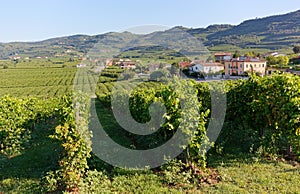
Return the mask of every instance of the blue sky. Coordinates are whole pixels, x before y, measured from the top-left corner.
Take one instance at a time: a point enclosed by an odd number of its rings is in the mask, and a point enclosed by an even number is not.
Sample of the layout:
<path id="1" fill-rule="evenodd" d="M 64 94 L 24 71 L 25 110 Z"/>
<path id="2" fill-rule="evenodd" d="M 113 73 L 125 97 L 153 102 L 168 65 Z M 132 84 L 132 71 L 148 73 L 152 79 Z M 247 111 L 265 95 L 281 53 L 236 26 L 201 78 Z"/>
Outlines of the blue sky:
<path id="1" fill-rule="evenodd" d="M 254 18 L 286 13 L 300 9 L 300 4 L 299 0 L 255 0 L 248 1 L 230 0 L 153 0 L 144 1 L 140 0 L 110 0 L 105 1 L 99 0 L 24 0 L 2 0 L 0 6 L 0 21 L 1 26 L 0 30 L 0 42 L 19 41 L 34 41 L 41 40 L 53 37 L 77 34 L 99 34 L 112 31 L 123 31 L 134 26 L 153 25 L 160 25 L 173 27 L 177 25 L 196 28 L 199 27 L 205 27 L 211 24 L 238 24 L 245 20 Z"/>

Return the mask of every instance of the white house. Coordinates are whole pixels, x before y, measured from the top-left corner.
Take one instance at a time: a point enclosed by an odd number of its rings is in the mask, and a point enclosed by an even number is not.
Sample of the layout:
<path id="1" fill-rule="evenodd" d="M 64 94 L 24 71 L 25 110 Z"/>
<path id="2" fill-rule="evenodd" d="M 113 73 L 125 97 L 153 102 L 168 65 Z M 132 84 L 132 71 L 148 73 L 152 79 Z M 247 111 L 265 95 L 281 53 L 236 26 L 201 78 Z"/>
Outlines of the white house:
<path id="1" fill-rule="evenodd" d="M 217 73 L 223 71 L 224 71 L 224 65 L 220 63 L 212 63 L 208 62 L 210 63 L 204 63 L 194 64 L 189 68 L 190 72 L 194 72 L 197 73 L 201 72 L 206 74 Z"/>
<path id="2" fill-rule="evenodd" d="M 77 64 L 77 68 L 83 68 L 87 66 L 86 64 Z"/>
<path id="3" fill-rule="evenodd" d="M 200 64 L 195 64 L 190 67 L 189 68 L 190 72 L 196 72 L 194 73 L 204 72 L 204 66 Z"/>

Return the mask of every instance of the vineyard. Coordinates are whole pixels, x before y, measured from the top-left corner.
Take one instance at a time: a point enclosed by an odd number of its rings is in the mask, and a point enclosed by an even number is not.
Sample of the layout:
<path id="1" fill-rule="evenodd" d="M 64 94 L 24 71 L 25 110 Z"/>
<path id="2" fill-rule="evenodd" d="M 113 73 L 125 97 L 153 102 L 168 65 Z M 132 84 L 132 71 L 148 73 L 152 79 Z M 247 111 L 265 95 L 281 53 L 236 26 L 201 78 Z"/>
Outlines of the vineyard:
<path id="1" fill-rule="evenodd" d="M 89 93 L 93 92 L 96 84 L 98 80 L 98 75 L 92 72 L 85 70 L 72 67 L 73 68 L 50 68 L 18 69 L 6 69 L 0 70 L 1 77 L 0 82 L 0 96 L 8 95 L 16 97 L 24 97 L 29 96 L 45 98 L 49 98 L 57 96 L 61 96 L 72 92 L 74 87 L 78 90 L 84 91 Z"/>
<path id="2" fill-rule="evenodd" d="M 300 126 L 299 122 L 300 116 L 300 106 L 299 95 L 300 81 L 299 77 L 293 75 L 285 74 L 265 78 L 255 77 L 245 81 L 229 81 L 225 82 L 227 101 L 227 106 L 226 117 L 220 138 L 217 145 L 223 149 L 231 149 L 237 145 L 241 145 L 238 149 L 245 151 L 252 149 L 253 153 L 258 149 L 262 149 L 263 154 L 268 155 L 284 153 L 291 157 L 300 155 L 300 146 L 299 142 L 300 138 Z M 118 95 L 125 95 L 119 93 L 128 91 L 135 87 L 130 93 L 124 94 L 130 97 L 130 110 L 132 115 L 137 121 L 144 122 L 148 121 L 150 117 L 147 111 L 151 103 L 155 102 L 156 100 L 164 90 L 166 85 L 159 82 L 144 82 L 138 85 L 128 82 L 110 82 L 106 83 L 98 83 L 96 91 L 99 100 L 107 107 L 111 106 L 111 100 L 115 98 L 112 95 L 114 87 L 118 89 Z M 209 88 L 218 84 L 194 83 L 194 86 L 197 90 L 200 111 L 206 112 L 211 109 L 211 99 Z"/>
<path id="3" fill-rule="evenodd" d="M 68 67 L 36 67 L 34 68 L 10 68 L 1 70 L 0 107 L 0 193 L 60 193 L 64 192 L 77 193 L 237 193 L 245 192 L 256 193 L 266 192 L 275 193 L 299 192 L 299 183 L 300 129 L 300 77 L 288 74 L 280 74 L 269 77 L 252 77 L 248 80 L 224 81 L 224 90 L 220 90 L 220 83 L 199 83 L 192 80 L 182 80 L 175 78 L 171 81 L 160 82 L 135 79 L 129 80 L 125 79 L 123 70 L 114 67 L 106 69 L 99 75 L 93 71 L 82 68 Z M 157 153 L 143 157 L 131 159 L 129 155 L 124 157 L 122 162 L 130 164 L 131 168 L 116 167 L 106 162 L 92 149 L 94 126 L 90 123 L 94 119 L 99 119 L 108 137 L 128 149 L 138 151 L 154 149 L 163 145 L 180 131 L 183 135 L 178 144 L 173 144 L 168 149 L 181 151 L 175 159 L 166 161 L 169 155 L 161 155 Z M 208 140 L 206 129 L 212 120 L 212 90 L 227 97 L 226 117 L 219 137 L 213 145 Z M 110 150 L 109 142 L 104 139 L 101 145 L 102 156 L 115 154 L 114 150 Z M 166 162 L 163 166 L 158 165 L 151 168 L 137 169 L 143 164 L 153 164 L 160 160 Z M 94 104 L 97 115 L 93 115 L 89 110 Z M 212 146 L 208 153 L 203 152 L 203 147 Z M 147 127 L 156 132 L 149 134 L 144 131 Z M 136 134 L 129 132 L 128 128 L 137 130 Z M 96 98 L 90 98 L 95 92 Z M 281 161 L 290 161 L 292 165 Z M 156 122 L 162 118 L 163 122 Z"/>

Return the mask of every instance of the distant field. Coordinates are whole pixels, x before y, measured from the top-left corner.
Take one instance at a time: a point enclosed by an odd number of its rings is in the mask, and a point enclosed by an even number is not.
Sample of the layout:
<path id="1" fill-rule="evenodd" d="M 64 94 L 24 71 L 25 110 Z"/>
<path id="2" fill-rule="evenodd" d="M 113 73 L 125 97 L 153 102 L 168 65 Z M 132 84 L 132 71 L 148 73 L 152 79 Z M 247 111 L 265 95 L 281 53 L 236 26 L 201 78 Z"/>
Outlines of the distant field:
<path id="1" fill-rule="evenodd" d="M 71 92 L 73 88 L 76 84 L 76 88 L 82 90 L 89 92 L 93 91 L 93 87 L 96 82 L 97 84 L 97 78 L 98 76 L 90 72 L 85 69 L 77 68 L 68 64 L 63 67 L 61 63 L 60 65 L 54 64 L 42 64 L 45 62 L 41 61 L 39 65 L 36 61 L 30 64 L 22 63 L 15 66 L 13 64 L 9 64 L 7 69 L 4 68 L 0 69 L 0 96 L 9 95 L 15 97 L 20 97 L 31 96 L 44 98 L 53 97 L 59 96 Z M 10 61 L 5 63 L 12 63 Z"/>

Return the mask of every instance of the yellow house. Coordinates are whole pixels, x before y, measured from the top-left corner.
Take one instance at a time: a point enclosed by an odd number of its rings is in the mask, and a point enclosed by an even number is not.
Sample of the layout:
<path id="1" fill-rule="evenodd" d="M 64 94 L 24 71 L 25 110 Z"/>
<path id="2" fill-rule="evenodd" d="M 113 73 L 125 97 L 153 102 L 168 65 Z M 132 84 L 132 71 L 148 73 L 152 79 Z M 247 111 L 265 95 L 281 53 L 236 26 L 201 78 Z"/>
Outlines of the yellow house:
<path id="1" fill-rule="evenodd" d="M 225 62 L 225 74 L 226 76 L 237 75 L 244 75 L 247 73 L 251 72 L 255 72 L 261 74 L 263 77 L 266 73 L 266 61 L 261 60 L 257 58 L 238 58 L 236 59 L 232 59 L 228 61 Z"/>

